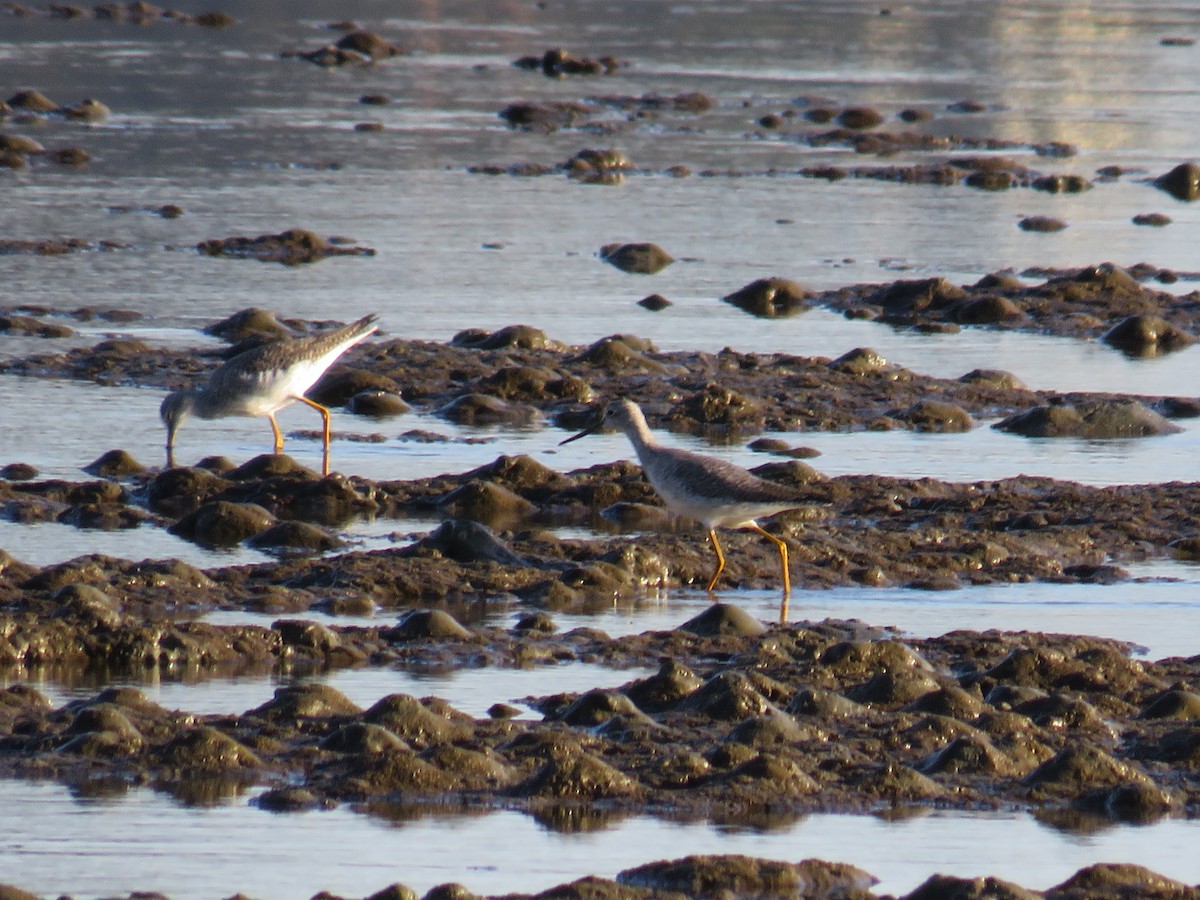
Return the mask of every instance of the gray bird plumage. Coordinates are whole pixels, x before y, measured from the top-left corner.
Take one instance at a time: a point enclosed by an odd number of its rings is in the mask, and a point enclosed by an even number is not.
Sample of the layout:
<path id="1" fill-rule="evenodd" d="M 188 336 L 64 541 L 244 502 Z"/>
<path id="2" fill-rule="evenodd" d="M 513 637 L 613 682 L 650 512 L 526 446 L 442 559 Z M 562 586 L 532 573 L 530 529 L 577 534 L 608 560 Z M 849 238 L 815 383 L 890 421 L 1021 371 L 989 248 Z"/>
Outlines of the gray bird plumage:
<path id="1" fill-rule="evenodd" d="M 234 416 L 264 416 L 269 419 L 275 437 L 274 452 L 282 453 L 283 439 L 274 414 L 293 402 L 300 401 L 318 410 L 324 422 L 324 474 L 329 471 L 329 410 L 303 395 L 346 350 L 376 331 L 377 316 L 373 314 L 325 333 L 303 338 L 278 340 L 252 348 L 230 359 L 212 373 L 206 383 L 198 387 L 169 394 L 160 406 L 160 416 L 167 428 L 167 462 L 174 466 L 174 440 L 179 427 L 189 416 L 206 419 Z"/>

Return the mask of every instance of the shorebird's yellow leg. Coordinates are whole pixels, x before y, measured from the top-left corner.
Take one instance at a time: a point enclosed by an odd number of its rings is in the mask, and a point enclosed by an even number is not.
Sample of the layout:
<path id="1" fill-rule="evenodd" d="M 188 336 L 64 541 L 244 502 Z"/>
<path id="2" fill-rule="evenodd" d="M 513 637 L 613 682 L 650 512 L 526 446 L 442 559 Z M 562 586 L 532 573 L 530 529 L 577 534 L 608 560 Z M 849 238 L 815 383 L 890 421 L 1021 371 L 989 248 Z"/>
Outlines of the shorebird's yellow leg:
<path id="1" fill-rule="evenodd" d="M 711 592 L 724 569 L 726 560 L 718 540 L 715 529 L 710 529 L 708 534 L 717 558 L 717 565 L 708 583 L 706 590 Z"/>
<path id="2" fill-rule="evenodd" d="M 282 453 L 284 439 L 273 413 L 269 413 L 268 416 L 274 435 L 274 447 L 273 451 L 276 455 Z"/>
<path id="3" fill-rule="evenodd" d="M 767 538 L 777 546 L 780 554 L 782 571 L 783 590 L 785 598 L 790 596 L 790 580 L 788 554 L 786 543 L 782 540 L 769 533 L 756 523 L 749 526 L 752 530 L 756 531 Z"/>
<path id="4" fill-rule="evenodd" d="M 323 421 L 323 476 L 329 475 L 330 469 L 330 455 L 331 429 L 330 410 L 322 405 L 305 397 L 301 396 L 296 399 L 317 410 L 321 414 Z"/>

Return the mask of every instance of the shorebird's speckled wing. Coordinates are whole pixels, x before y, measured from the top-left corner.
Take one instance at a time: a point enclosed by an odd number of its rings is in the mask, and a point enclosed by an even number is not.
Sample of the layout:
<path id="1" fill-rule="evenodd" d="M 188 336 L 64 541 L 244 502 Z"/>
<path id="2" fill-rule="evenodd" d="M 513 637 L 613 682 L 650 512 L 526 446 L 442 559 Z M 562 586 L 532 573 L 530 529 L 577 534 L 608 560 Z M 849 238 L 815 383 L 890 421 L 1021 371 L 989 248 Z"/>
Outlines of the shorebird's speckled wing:
<path id="1" fill-rule="evenodd" d="M 689 492 L 701 498 L 716 501 L 729 501 L 736 499 L 741 502 L 771 504 L 793 504 L 803 502 L 803 497 L 794 488 L 761 478 L 726 460 L 705 456 L 681 449 L 656 447 L 653 452 L 661 455 L 665 468 L 670 470 L 672 482 L 686 485 Z"/>
<path id="2" fill-rule="evenodd" d="M 229 360 L 211 374 L 205 392 L 216 402 L 225 401 L 232 405 L 245 398 L 247 406 L 253 406 L 252 399 L 258 398 L 268 406 L 272 405 L 270 386 L 278 382 L 287 396 L 289 385 L 297 393 L 303 393 L 348 348 L 375 330 L 376 316 L 372 315 L 329 332 L 304 338 L 275 341 L 252 348 Z M 281 377 L 283 372 L 294 369 L 292 377 Z"/>

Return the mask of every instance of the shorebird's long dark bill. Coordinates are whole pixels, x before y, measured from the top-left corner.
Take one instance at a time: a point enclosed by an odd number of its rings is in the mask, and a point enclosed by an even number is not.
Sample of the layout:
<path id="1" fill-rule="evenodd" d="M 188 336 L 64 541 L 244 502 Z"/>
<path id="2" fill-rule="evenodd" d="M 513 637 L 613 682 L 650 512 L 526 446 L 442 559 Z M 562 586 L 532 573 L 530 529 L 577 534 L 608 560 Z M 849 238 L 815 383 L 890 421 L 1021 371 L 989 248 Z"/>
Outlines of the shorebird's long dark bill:
<path id="1" fill-rule="evenodd" d="M 560 446 L 574 441 L 593 433 L 598 430 L 601 424 L 601 420 L 599 420 L 578 433 L 561 441 L 560 442 Z"/>

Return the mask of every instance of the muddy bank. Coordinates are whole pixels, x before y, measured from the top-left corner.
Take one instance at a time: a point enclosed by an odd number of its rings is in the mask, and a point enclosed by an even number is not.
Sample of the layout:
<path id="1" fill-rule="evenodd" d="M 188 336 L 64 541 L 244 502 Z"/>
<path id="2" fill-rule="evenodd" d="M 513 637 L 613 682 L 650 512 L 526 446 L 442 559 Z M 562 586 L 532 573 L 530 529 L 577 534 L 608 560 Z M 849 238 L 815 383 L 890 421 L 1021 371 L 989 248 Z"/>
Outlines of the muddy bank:
<path id="1" fill-rule="evenodd" d="M 0 775 L 47 778 L 83 788 L 92 783 L 148 785 L 193 803 L 211 795 L 215 785 L 269 788 L 257 804 L 281 812 L 340 804 L 368 814 L 386 815 L 389 805 L 520 809 L 567 827 L 582 815 L 596 828 L 612 817 L 635 813 L 753 825 L 782 824 L 813 811 L 894 812 L 913 807 L 1033 811 L 1050 822 L 1075 827 L 1200 814 L 1198 659 L 1141 662 L 1117 641 L 1033 633 L 958 632 L 927 640 L 897 640 L 853 621 L 764 625 L 732 606 L 716 605 L 673 630 L 612 639 L 593 628 L 560 633 L 549 615 L 526 618 L 510 629 L 465 626 L 443 613 L 415 613 L 380 628 L 330 627 L 284 618 L 270 628 L 211 628 L 237 644 L 279 648 L 280 665 L 356 666 L 554 666 L 577 660 L 620 667 L 658 662 L 658 672 L 616 688 L 525 699 L 545 716 L 541 721 L 511 719 L 504 703 L 476 720 L 439 699 L 390 694 L 363 709 L 328 685 L 284 686 L 264 705 L 233 715 L 199 715 L 161 708 L 134 688 L 110 688 L 57 709 L 33 687 L 18 685 L 0 692 Z M 169 671 L 173 649 L 203 645 L 205 627 L 159 628 L 142 663 Z M 33 634 L 8 622 L 6 647 Z M 91 627 L 119 644 L 120 625 Z"/>
<path id="2" fill-rule="evenodd" d="M 385 338 L 353 349 L 309 392 L 317 402 L 340 407 L 362 392 L 381 391 L 461 425 L 527 425 L 544 418 L 563 428 L 577 428 L 594 401 L 623 395 L 638 399 L 654 427 L 730 440 L 765 431 L 876 430 L 963 431 L 974 426 L 976 420 L 1016 415 L 1051 402 L 1071 404 L 1115 396 L 1031 391 L 1011 372 L 975 369 L 955 379 L 932 378 L 890 362 L 869 348 L 859 348 L 835 358 L 737 352 L 659 351 L 649 340 L 626 334 L 611 335 L 586 346 L 568 346 L 531 326 L 513 325 L 493 331 L 466 329 L 446 343 Z M 817 295 L 781 278 L 756 281 L 722 299 L 753 313 L 772 318 L 820 305 L 904 327 L 957 330 L 959 320 L 991 327 L 1023 328 L 1079 337 L 1099 336 L 1131 355 L 1152 355 L 1188 346 L 1200 307 L 1194 295 L 1179 297 L 1146 289 L 1122 271 L 1097 269 L 1053 279 L 1040 287 L 1016 287 L 1010 277 L 965 290 L 942 280 L 865 285 Z M 286 329 L 269 311 L 246 310 L 229 318 L 248 326 L 221 333 L 233 345 L 228 350 L 182 351 L 157 348 L 136 339 L 110 338 L 91 346 L 0 362 L 0 373 L 178 390 L 196 384 L 225 359 L 256 344 L 290 333 L 315 333 L 314 324 L 288 320 Z M 59 319 L 41 307 L 11 307 L 5 319 L 25 334 L 61 335 Z M 1188 397 L 1129 397 L 1171 418 L 1195 415 L 1200 409 Z M 993 321 L 978 310 L 1000 310 Z M 1131 436 L 1121 431 L 1092 436 Z"/>
<path id="3" fill-rule="evenodd" d="M 635 463 L 618 461 L 563 474 L 526 457 L 504 457 L 467 472 L 411 481 L 378 482 L 335 474 L 324 478 L 282 456 L 266 455 L 236 469 L 180 468 L 89 482 L 0 481 L 0 514 L 21 524 L 52 521 L 93 529 L 164 528 L 206 547 L 234 546 L 245 541 L 281 555 L 277 563 L 214 569 L 180 587 L 140 585 L 127 571 L 148 565 L 92 556 L 35 570 L 9 558 L 0 574 L 0 594 L 28 604 L 49 602 L 31 589 L 52 591 L 68 583 L 121 584 L 122 604 L 144 616 L 159 610 L 253 607 L 262 586 L 280 584 L 306 589 L 294 609 L 353 595 L 388 609 L 476 596 L 509 598 L 547 608 L 568 608 L 668 588 L 704 585 L 714 564 L 702 530 L 686 520 L 672 521 Z M 1200 501 L 1200 484 L 1091 487 L 1029 476 L 973 484 L 866 476 L 823 477 L 803 461 L 789 460 L 756 467 L 757 473 L 797 488 L 803 504 L 772 519 L 768 527 L 790 544 L 792 583 L 805 589 L 855 584 L 939 588 L 1036 580 L 1112 583 L 1128 577 L 1119 564 L 1156 557 L 1196 558 L 1200 551 L 1194 511 Z M 308 558 L 338 548 L 338 530 L 357 518 L 425 518 L 435 531 L 405 548 Z M 737 532 L 723 541 L 730 553 L 723 585 L 733 588 L 777 587 L 780 569 L 775 548 L 750 533 Z M 553 530 L 566 526 L 591 528 L 595 540 L 562 539 Z"/>

